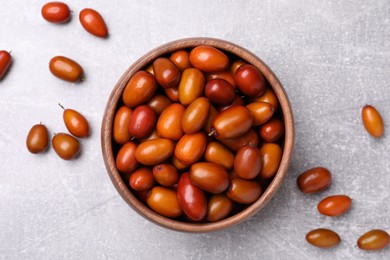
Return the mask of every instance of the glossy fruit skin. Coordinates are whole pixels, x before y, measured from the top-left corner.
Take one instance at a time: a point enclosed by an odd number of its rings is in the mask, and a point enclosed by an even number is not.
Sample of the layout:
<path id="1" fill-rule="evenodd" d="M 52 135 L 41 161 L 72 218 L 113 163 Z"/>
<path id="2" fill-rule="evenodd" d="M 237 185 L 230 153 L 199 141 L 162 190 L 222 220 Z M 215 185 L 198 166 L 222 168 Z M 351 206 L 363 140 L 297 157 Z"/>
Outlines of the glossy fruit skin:
<path id="1" fill-rule="evenodd" d="M 183 173 L 180 177 L 178 184 L 177 191 L 178 200 L 180 205 L 184 212 L 187 217 L 194 221 L 198 221 L 204 219 L 207 213 L 207 203 L 206 196 L 203 190 L 194 185 L 191 181 L 188 173 Z"/>
<path id="2" fill-rule="evenodd" d="M 65 109 L 63 113 L 63 119 L 66 126 L 69 132 L 73 135 L 80 138 L 84 138 L 89 136 L 89 124 L 86 118 L 80 113 L 75 110 L 71 109 Z"/>
<path id="3" fill-rule="evenodd" d="M 324 190 L 330 186 L 332 180 L 332 176 L 329 170 L 323 167 L 316 167 L 306 171 L 299 175 L 297 179 L 297 183 L 298 187 L 302 192 L 307 194 L 319 192 Z"/>
<path id="4" fill-rule="evenodd" d="M 120 144 L 124 144 L 129 141 L 130 141 L 131 137 L 130 133 L 128 131 L 129 122 L 133 111 L 129 108 L 127 106 L 123 106 L 118 109 L 118 110 L 115 115 L 114 119 L 113 130 L 113 138 L 116 143 Z"/>
<path id="5" fill-rule="evenodd" d="M 70 82 L 77 82 L 81 80 L 83 76 L 84 72 L 82 68 L 78 63 L 73 60 L 63 56 L 55 56 L 50 60 L 49 64 L 49 68 L 52 74 L 57 77 L 63 80 Z"/>
<path id="6" fill-rule="evenodd" d="M 210 197 L 207 204 L 208 208 L 207 209 L 207 217 L 206 215 L 207 220 L 212 222 L 220 220 L 225 218 L 229 215 L 233 208 L 234 203 L 225 195 L 223 194 L 218 194 Z"/>
<path id="7" fill-rule="evenodd" d="M 192 66 L 189 59 L 189 52 L 184 50 L 179 50 L 172 53 L 169 59 L 178 67 L 180 71 L 184 71 L 186 69 L 191 67 Z"/>
<path id="8" fill-rule="evenodd" d="M 149 190 L 153 187 L 155 182 L 152 171 L 150 168 L 146 167 L 141 167 L 136 170 L 130 175 L 129 184 L 131 188 L 137 191 L 145 191 Z"/>
<path id="9" fill-rule="evenodd" d="M 233 74 L 232 74 L 230 70 L 226 70 L 224 71 L 220 71 L 211 73 L 207 73 L 206 77 L 208 82 L 209 81 L 215 79 L 222 79 L 226 81 L 231 84 L 234 88 L 235 90 L 236 85 Z"/>
<path id="10" fill-rule="evenodd" d="M 262 160 L 263 165 L 259 175 L 263 178 L 269 178 L 273 177 L 276 173 L 279 167 L 283 152 L 280 146 L 274 143 L 265 143 L 260 149 L 260 153 Z"/>
<path id="11" fill-rule="evenodd" d="M 235 138 L 226 139 L 220 140 L 221 142 L 233 151 L 236 152 L 243 146 L 248 145 L 255 147 L 259 146 L 259 137 L 257 133 L 252 128 L 247 131 L 247 132 L 240 136 Z"/>
<path id="12" fill-rule="evenodd" d="M 260 196 L 262 192 L 260 184 L 258 182 L 249 180 L 245 180 L 240 178 L 235 178 L 231 180 L 231 184 L 226 194 L 230 199 L 236 202 L 244 204 L 248 204 L 252 203 L 257 200 Z"/>
<path id="13" fill-rule="evenodd" d="M 186 165 L 181 162 L 174 156 L 173 155 L 171 161 L 174 166 L 174 168 L 175 166 L 177 170 L 181 171 L 189 168 L 190 166 L 191 165 Z"/>
<path id="14" fill-rule="evenodd" d="M 230 83 L 223 79 L 213 79 L 209 81 L 208 81 L 205 87 L 205 96 L 213 103 L 217 105 L 223 106 L 232 103 L 236 95 L 235 90 L 235 89 Z"/>
<path id="15" fill-rule="evenodd" d="M 276 118 L 273 118 L 260 127 L 259 133 L 261 138 L 266 142 L 275 142 L 281 138 L 284 135 L 285 129 L 283 122 Z"/>
<path id="16" fill-rule="evenodd" d="M 137 161 L 145 165 L 154 165 L 162 162 L 169 158 L 173 154 L 174 146 L 173 142 L 171 140 L 162 138 L 157 138 L 159 139 L 148 140 L 140 144 L 139 145 L 136 150 L 135 155 Z"/>
<path id="17" fill-rule="evenodd" d="M 329 248 L 333 247 L 337 245 L 341 242 L 339 235 L 335 232 L 331 230 L 322 228 L 320 228 L 311 231 L 307 233 L 306 238 L 307 242 L 313 245 L 314 246 L 321 248 Z"/>
<path id="18" fill-rule="evenodd" d="M 234 168 L 237 174 L 240 178 L 247 179 L 252 179 L 258 176 L 262 167 L 261 155 L 259 150 L 255 147 L 250 146 L 246 145 L 246 146 L 241 147 L 238 151 L 234 159 Z"/>
<path id="19" fill-rule="evenodd" d="M 378 250 L 382 249 L 386 247 L 390 244 L 390 236 L 386 231 L 377 229 L 375 229 L 367 232 L 358 238 L 357 244 L 360 249 L 367 250 Z"/>
<path id="20" fill-rule="evenodd" d="M 218 139 L 225 139 L 234 138 L 239 136 L 247 132 L 252 126 L 253 118 L 249 110 L 244 106 L 234 106 L 225 110 L 217 115 L 214 119 L 212 123 L 212 128 L 215 132 L 214 131 L 214 136 Z"/>
<path id="21" fill-rule="evenodd" d="M 274 113 L 274 109 L 272 105 L 270 103 L 262 102 L 255 102 L 248 104 L 247 107 L 250 111 L 251 112 L 254 119 L 252 124 L 256 126 L 264 124 L 269 120 L 271 119 Z"/>
<path id="22" fill-rule="evenodd" d="M 55 151 L 59 156 L 61 158 L 65 160 L 70 160 L 74 158 L 79 154 L 80 150 L 80 145 L 77 139 L 70 135 L 65 133 L 59 133 L 54 135 L 52 139 L 52 145 Z"/>
<path id="23" fill-rule="evenodd" d="M 207 119 L 210 107 L 210 104 L 208 99 L 204 97 L 199 97 L 187 107 L 183 115 L 182 122 L 182 127 L 183 131 L 187 134 L 193 134 L 201 130 L 205 124 Z"/>
<path id="24" fill-rule="evenodd" d="M 158 119 L 156 129 L 157 127 L 157 132 L 159 136 L 163 138 L 167 138 L 175 141 L 179 140 L 183 136 L 182 123 L 182 119 L 186 108 L 182 104 L 174 103 L 168 107 L 163 111 Z"/>
<path id="25" fill-rule="evenodd" d="M 335 217 L 333 216 L 339 216 L 343 214 L 347 211 L 348 211 L 350 207 L 352 202 L 351 198 L 345 195 L 333 195 L 335 196 L 331 196 L 327 197 L 320 201 L 317 207 L 319 212 L 323 215 Z"/>
<path id="26" fill-rule="evenodd" d="M 53 23 L 65 23 L 70 20 L 70 10 L 67 4 L 60 2 L 49 2 L 44 5 L 41 10 L 42 17 L 47 21 Z"/>
<path id="27" fill-rule="evenodd" d="M 245 61 L 241 60 L 237 60 L 233 62 L 230 68 L 231 73 L 234 75 L 236 73 L 237 69 L 241 67 L 243 65 L 248 64 Z"/>
<path id="28" fill-rule="evenodd" d="M 181 77 L 178 90 L 179 90 L 179 97 L 180 103 L 184 105 L 185 106 L 187 106 L 201 96 L 202 96 L 205 84 L 205 78 L 203 74 L 199 69 L 193 68 L 189 68 L 185 70 L 184 70 Z"/>
<path id="29" fill-rule="evenodd" d="M 196 47 L 191 50 L 189 58 L 191 63 L 194 67 L 199 69 L 205 72 L 211 72 L 222 71 L 227 69 L 229 65 L 229 61 L 228 57 L 224 53 L 217 49 L 211 46 L 202 45 Z"/>
<path id="30" fill-rule="evenodd" d="M 231 103 L 227 105 L 223 106 L 218 106 L 217 109 L 220 113 L 221 112 L 233 106 L 239 105 L 240 106 L 244 106 L 245 104 L 244 99 L 241 97 L 237 95 L 235 95 L 235 97 Z"/>
<path id="31" fill-rule="evenodd" d="M 212 123 L 215 118 L 219 113 L 215 108 L 214 106 L 210 104 L 209 111 L 207 116 L 206 121 L 203 127 L 203 129 L 206 133 L 210 133 L 212 130 Z"/>
<path id="32" fill-rule="evenodd" d="M 189 173 L 192 183 L 204 190 L 208 192 L 216 194 L 224 191 L 228 188 L 229 184 L 229 177 L 227 171 L 221 166 L 213 163 L 203 162 L 199 162 L 192 165 Z"/>
<path id="33" fill-rule="evenodd" d="M 179 100 L 179 88 L 177 87 L 171 87 L 173 88 L 168 88 L 164 89 L 164 91 L 166 95 L 170 100 L 174 102 L 178 102 Z"/>
<path id="34" fill-rule="evenodd" d="M 84 9 L 80 12 L 79 17 L 80 22 L 86 31 L 93 35 L 98 37 L 105 38 L 108 36 L 108 30 L 105 22 L 103 18 L 100 13 L 95 10 L 89 8 L 85 8 L 87 9 Z"/>
<path id="35" fill-rule="evenodd" d="M 151 209 L 159 214 L 167 217 L 174 218 L 178 217 L 182 214 L 182 210 L 179 204 L 176 191 L 168 188 L 159 186 L 154 186 L 151 190 L 146 200 L 147 204 Z"/>
<path id="36" fill-rule="evenodd" d="M 273 107 L 275 112 L 276 111 L 277 111 L 279 106 L 279 102 L 274 92 L 270 88 L 266 88 L 264 93 L 260 96 L 253 99 L 254 102 L 263 102 L 270 103 Z"/>
<path id="37" fill-rule="evenodd" d="M 217 164 L 223 167 L 227 170 L 231 169 L 233 167 L 234 159 L 234 154 L 226 147 L 222 144 L 218 142 L 209 142 L 207 145 L 204 155 L 205 160 L 208 162 L 212 163 Z"/>
<path id="38" fill-rule="evenodd" d="M 156 116 L 153 110 L 147 106 L 146 105 L 143 105 L 136 107 L 131 116 L 129 122 L 128 128 L 128 132 L 134 137 L 138 139 L 141 139 L 146 137 L 151 134 L 156 124 Z"/>
<path id="39" fill-rule="evenodd" d="M 153 166 L 153 176 L 156 181 L 160 184 L 167 187 L 170 187 L 177 183 L 179 178 L 178 172 L 176 168 L 171 164 L 167 163 L 161 163 L 163 164 L 158 164 Z"/>
<path id="40" fill-rule="evenodd" d="M 263 75 L 257 68 L 250 64 L 245 64 L 238 68 L 235 73 L 235 79 L 237 87 L 245 96 L 252 97 L 258 97 L 264 93 L 266 84 L 265 79 Z"/>
<path id="41" fill-rule="evenodd" d="M 137 147 L 136 143 L 130 142 L 126 142 L 120 149 L 117 154 L 116 159 L 116 166 L 119 171 L 125 173 L 131 173 L 138 167 L 138 163 L 136 159 L 135 154 Z"/>
<path id="42" fill-rule="evenodd" d="M 167 58 L 157 58 L 153 63 L 153 67 L 154 75 L 158 83 L 164 88 L 168 88 L 177 87 L 179 83 L 181 74 L 180 70 L 178 69 L 176 65 Z"/>
<path id="43" fill-rule="evenodd" d="M 159 95 L 161 94 L 157 95 L 156 95 L 150 99 L 147 105 L 157 114 L 155 115 L 160 115 L 166 108 L 172 104 L 172 102 L 169 98 L 164 95 Z"/>
<path id="44" fill-rule="evenodd" d="M 146 137 L 141 139 L 140 141 L 141 143 L 147 140 L 151 140 L 155 139 L 160 138 L 157 133 L 157 130 L 155 129 L 153 129 L 151 133 L 147 136 Z"/>
<path id="45" fill-rule="evenodd" d="M 201 157 L 202 157 L 206 147 L 207 141 L 206 135 L 202 131 L 191 135 L 187 134 L 183 135 L 176 144 L 174 154 L 177 159 L 184 164 L 189 165 L 199 161 Z"/>
<path id="46" fill-rule="evenodd" d="M 131 77 L 125 88 L 123 92 L 122 97 L 124 104 L 130 108 L 134 108 L 135 107 L 143 104 L 149 101 L 155 93 L 157 89 L 157 83 L 153 75 L 148 72 L 144 71 L 138 71 Z"/>
<path id="47" fill-rule="evenodd" d="M 7 71 L 12 61 L 12 58 L 10 53 L 6 51 L 2 50 L 0 52 L 0 81 L 3 78 Z"/>
<path id="48" fill-rule="evenodd" d="M 48 131 L 45 125 L 41 124 L 35 124 L 30 130 L 27 137 L 26 141 L 26 145 L 29 151 L 34 154 L 45 152 L 48 147 L 49 141 L 49 136 Z"/>
<path id="49" fill-rule="evenodd" d="M 370 105 L 366 105 L 362 110 L 362 120 L 365 128 L 370 135 L 376 138 L 378 138 L 382 136 L 384 131 L 384 125 L 383 120 L 380 114 L 375 107 L 374 107 Z"/>

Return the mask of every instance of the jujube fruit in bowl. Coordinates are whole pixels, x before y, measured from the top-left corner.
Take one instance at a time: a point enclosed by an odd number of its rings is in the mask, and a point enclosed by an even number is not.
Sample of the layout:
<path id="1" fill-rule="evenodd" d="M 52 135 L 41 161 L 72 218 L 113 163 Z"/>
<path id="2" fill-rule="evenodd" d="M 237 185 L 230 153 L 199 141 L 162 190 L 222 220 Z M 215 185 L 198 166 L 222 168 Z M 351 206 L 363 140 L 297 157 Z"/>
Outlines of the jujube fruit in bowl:
<path id="1" fill-rule="evenodd" d="M 191 38 L 177 41 L 163 45 L 143 56 L 128 69 L 116 85 L 108 101 L 102 125 L 102 149 L 107 170 L 115 187 L 128 204 L 144 217 L 162 226 L 179 231 L 202 232 L 226 228 L 243 221 L 261 209 L 275 193 L 286 175 L 294 142 L 294 134 L 292 113 L 287 96 L 275 75 L 259 58 L 239 46 L 221 40 L 208 38 Z"/>

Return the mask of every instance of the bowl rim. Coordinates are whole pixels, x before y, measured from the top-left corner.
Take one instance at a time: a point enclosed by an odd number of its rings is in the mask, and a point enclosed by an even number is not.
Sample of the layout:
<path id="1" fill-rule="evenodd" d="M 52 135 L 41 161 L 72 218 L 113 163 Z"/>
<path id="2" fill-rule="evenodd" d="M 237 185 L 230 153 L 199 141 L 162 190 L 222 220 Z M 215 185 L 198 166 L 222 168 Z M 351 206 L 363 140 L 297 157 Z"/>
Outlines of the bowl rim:
<path id="1" fill-rule="evenodd" d="M 219 230 L 231 227 L 246 220 L 252 216 L 265 206 L 275 194 L 281 185 L 287 173 L 291 160 L 294 144 L 294 121 L 291 106 L 287 95 L 282 85 L 273 71 L 269 68 L 267 64 L 254 54 L 243 47 L 227 41 L 215 38 L 203 37 L 194 37 L 192 38 L 185 38 L 169 42 L 159 46 L 146 53 L 130 65 L 130 66 L 123 74 L 115 85 L 108 99 L 104 113 L 101 128 L 101 147 L 104 161 L 107 172 L 114 186 L 123 199 L 139 214 L 145 218 L 159 225 L 176 231 L 193 232 L 206 232 Z M 200 45 L 209 45 L 224 51 L 235 55 L 258 68 L 266 78 L 278 99 L 281 108 L 285 126 L 285 132 L 284 147 L 281 161 L 278 170 L 267 188 L 256 201 L 243 210 L 230 217 L 215 222 L 201 223 L 192 223 L 171 219 L 163 216 L 153 211 L 145 205 L 128 189 L 115 165 L 115 160 L 112 147 L 112 127 L 117 106 L 123 91 L 132 75 L 139 70 L 143 69 L 159 56 L 166 55 L 180 49 L 186 49 L 193 48 Z"/>

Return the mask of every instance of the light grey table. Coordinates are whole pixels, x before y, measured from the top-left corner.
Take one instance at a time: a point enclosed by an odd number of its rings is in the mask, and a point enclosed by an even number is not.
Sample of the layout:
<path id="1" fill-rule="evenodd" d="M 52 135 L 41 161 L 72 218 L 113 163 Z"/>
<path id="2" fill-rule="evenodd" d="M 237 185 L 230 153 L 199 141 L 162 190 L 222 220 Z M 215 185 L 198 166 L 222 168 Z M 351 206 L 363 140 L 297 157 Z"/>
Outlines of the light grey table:
<path id="1" fill-rule="evenodd" d="M 74 12 L 71 22 L 65 25 L 55 25 L 45 22 L 40 15 L 40 8 L 46 1 L 15 0 L 0 2 L 0 49 L 11 50 L 14 58 L 12 68 L 0 85 L 0 259 L 358 259 L 390 259 L 390 248 L 376 253 L 363 252 L 356 247 L 356 240 L 362 233 L 374 228 L 390 230 L 390 5 L 389 0 L 357 1 L 305 1 L 301 0 L 267 1 L 102 1 L 66 1 Z M 111 183 L 104 167 L 100 147 L 100 126 L 105 104 L 113 86 L 125 70 L 140 56 L 159 45 L 176 39 L 194 36 L 208 36 L 229 40 L 250 50 L 263 59 L 275 71 L 289 95 L 296 122 L 296 147 L 288 176 L 277 194 L 263 210 L 246 222 L 228 230 L 206 234 L 190 234 L 174 232 L 158 227 L 139 216 L 121 199 Z M 42 121 L 52 133 L 66 130 L 62 120 L 62 111 L 57 105 L 58 101 L 85 114 L 92 126 L 92 136 L 82 141 L 82 156 L 71 162 L 60 160 L 52 149 L 42 155 L 31 155 L 25 147 L 25 138 L 31 126 Z M 319 165 L 327 167 L 332 171 L 334 178 L 331 188 L 318 195 L 306 196 L 299 192 L 295 184 L 297 175 L 307 169 Z M 85 68 L 87 79 L 82 84 L 70 84 L 54 78 L 48 70 L 48 61 L 55 55 L 70 56 Z M 111 37 L 105 41 L 87 34 L 78 22 L 78 12 L 85 7 L 96 8 L 105 17 Z M 353 206 L 347 214 L 337 218 L 324 217 L 318 214 L 315 207 L 320 199 L 330 194 L 346 194 L 353 198 Z M 376 141 L 366 133 L 361 123 L 360 110 L 367 103 L 377 106 L 386 123 L 386 134 Z M 329 227 L 340 234 L 343 242 L 336 248 L 326 251 L 315 248 L 305 242 L 305 233 L 316 227 Z"/>

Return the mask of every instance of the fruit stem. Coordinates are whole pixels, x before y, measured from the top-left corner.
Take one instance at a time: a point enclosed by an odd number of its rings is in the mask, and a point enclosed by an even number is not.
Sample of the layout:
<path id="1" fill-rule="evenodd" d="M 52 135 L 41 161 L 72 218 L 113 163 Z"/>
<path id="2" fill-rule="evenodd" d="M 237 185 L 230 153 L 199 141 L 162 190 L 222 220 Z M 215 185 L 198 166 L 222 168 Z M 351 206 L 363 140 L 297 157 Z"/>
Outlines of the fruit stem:
<path id="1" fill-rule="evenodd" d="M 211 132 L 208 133 L 208 136 L 212 136 L 216 134 L 216 130 L 215 129 L 211 129 Z"/>
<path id="2" fill-rule="evenodd" d="M 65 109 L 59 102 L 58 104 L 64 111 Z"/>

